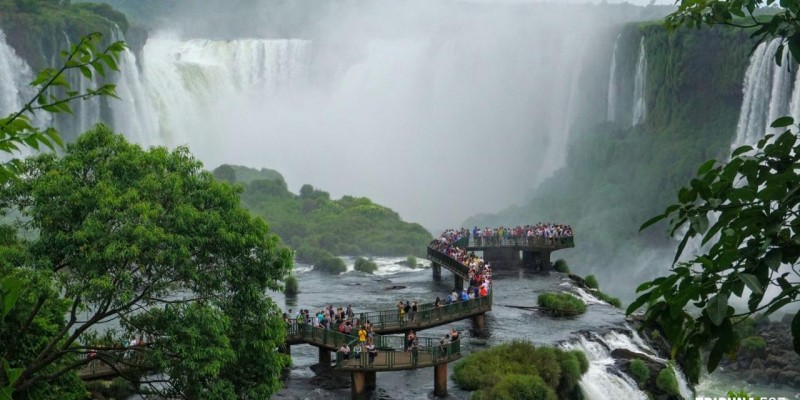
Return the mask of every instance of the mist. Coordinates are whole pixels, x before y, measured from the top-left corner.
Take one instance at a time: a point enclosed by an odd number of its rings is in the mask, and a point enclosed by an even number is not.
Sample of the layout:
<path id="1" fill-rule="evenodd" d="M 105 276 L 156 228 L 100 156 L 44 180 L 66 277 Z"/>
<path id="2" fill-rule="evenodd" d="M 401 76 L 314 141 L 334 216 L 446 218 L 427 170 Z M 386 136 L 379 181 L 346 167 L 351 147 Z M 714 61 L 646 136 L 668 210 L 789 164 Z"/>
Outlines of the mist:
<path id="1" fill-rule="evenodd" d="M 586 106 L 606 99 L 588 97 L 582 89 L 588 82 L 606 82 L 612 42 L 622 23 L 639 18 L 645 8 L 627 5 L 483 4 L 456 2 L 353 2 L 297 3 L 239 8 L 243 12 L 219 15 L 213 6 L 190 10 L 176 22 L 155 28 L 139 56 L 149 100 L 136 102 L 139 109 L 131 111 L 128 105 L 117 106 L 120 121 L 135 111 L 139 126 L 115 125 L 128 136 L 146 144 L 186 145 L 212 169 L 223 162 L 280 170 L 293 190 L 307 182 L 336 196 L 347 194 L 366 196 L 399 212 L 404 219 L 421 223 L 433 231 L 460 224 L 466 217 L 481 212 L 493 212 L 523 201 L 532 188 L 563 165 L 570 131 L 575 121 L 594 117 L 582 113 Z M 241 18 L 238 24 L 221 23 L 233 15 Z M 232 25 L 248 32 L 232 32 Z"/>

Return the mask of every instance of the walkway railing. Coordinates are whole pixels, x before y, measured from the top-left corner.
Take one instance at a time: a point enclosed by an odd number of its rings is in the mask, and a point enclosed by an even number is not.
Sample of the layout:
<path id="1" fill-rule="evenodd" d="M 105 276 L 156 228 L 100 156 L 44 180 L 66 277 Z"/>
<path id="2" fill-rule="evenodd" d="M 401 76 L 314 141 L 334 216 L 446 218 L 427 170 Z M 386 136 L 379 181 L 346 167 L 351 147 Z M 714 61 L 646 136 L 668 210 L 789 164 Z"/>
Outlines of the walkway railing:
<path id="1" fill-rule="evenodd" d="M 447 322 L 460 319 L 482 312 L 490 311 L 492 306 L 492 298 L 491 293 L 489 295 L 465 301 L 460 301 L 435 307 L 434 303 L 429 303 L 420 305 L 415 317 L 415 321 L 412 324 L 409 313 L 405 313 L 402 321 L 398 309 L 364 313 L 359 314 L 359 321 L 369 321 L 376 331 L 406 326 L 410 329 L 418 325 L 424 326 L 428 326 L 440 321 Z"/>
<path id="2" fill-rule="evenodd" d="M 461 352 L 459 339 L 442 346 L 440 340 L 431 338 L 417 338 L 417 348 L 408 348 L 405 337 L 389 336 L 383 336 L 375 340 L 377 352 L 371 356 L 366 350 L 360 349 L 360 345 L 354 343 L 350 353 L 346 354 L 341 351 L 337 351 L 336 356 L 337 368 L 346 369 L 407 369 L 419 367 L 430 366 L 460 358 Z"/>
<path id="3" fill-rule="evenodd" d="M 429 245 L 427 249 L 427 258 L 432 261 L 444 266 L 452 272 L 464 279 L 468 279 L 469 271 L 468 267 L 455 259 Z"/>
<path id="4" fill-rule="evenodd" d="M 483 237 L 468 236 L 468 244 L 458 247 L 521 247 L 544 248 L 552 248 L 557 249 L 574 247 L 574 237 L 544 238 L 546 237 L 501 237 L 497 236 Z"/>

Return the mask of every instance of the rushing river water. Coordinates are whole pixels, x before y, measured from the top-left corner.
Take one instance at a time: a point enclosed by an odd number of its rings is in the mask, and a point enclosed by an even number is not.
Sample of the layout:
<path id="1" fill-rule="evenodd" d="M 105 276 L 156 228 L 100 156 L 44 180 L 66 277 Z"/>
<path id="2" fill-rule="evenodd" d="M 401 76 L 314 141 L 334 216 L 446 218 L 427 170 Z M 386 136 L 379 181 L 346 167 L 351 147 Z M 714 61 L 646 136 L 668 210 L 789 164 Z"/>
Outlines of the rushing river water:
<path id="1" fill-rule="evenodd" d="M 525 339 L 535 343 L 582 349 L 592 363 L 580 385 L 589 400 L 601 400 L 613 398 L 646 399 L 646 395 L 637 389 L 634 381 L 618 370 L 609 354 L 612 349 L 620 347 L 646 354 L 655 354 L 625 322 L 623 310 L 616 309 L 583 293 L 576 293 L 587 299 L 588 309 L 585 314 L 572 318 L 552 318 L 535 311 L 527 311 L 506 306 L 536 306 L 538 293 L 556 290 L 576 290 L 569 279 L 558 273 L 544 275 L 515 269 L 503 271 L 493 271 L 493 310 L 486 315 L 485 330 L 475 331 L 470 320 L 459 321 L 451 325 L 420 331 L 418 336 L 440 338 L 453 326 L 462 332 L 462 352 L 466 354 L 515 339 Z M 338 276 L 321 274 L 302 264 L 295 266 L 295 274 L 299 281 L 300 293 L 296 298 L 287 298 L 278 293 L 274 298 L 284 309 L 306 308 L 314 312 L 326 305 L 345 306 L 352 304 L 355 312 L 390 309 L 400 300 L 416 300 L 422 303 L 432 302 L 437 296 L 444 297 L 453 287 L 452 275 L 444 269 L 440 281 L 435 281 L 427 261 L 423 268 L 411 269 L 398 263 L 405 259 L 377 258 L 379 269 L 374 276 L 352 270 L 352 259 L 348 259 L 348 272 Z M 350 390 L 347 386 L 339 389 L 321 389 L 314 379 L 315 373 L 309 368 L 318 362 L 318 349 L 309 345 L 292 346 L 293 363 L 285 388 L 274 398 L 301 399 L 345 399 L 350 397 Z M 433 368 L 416 370 L 378 373 L 375 399 L 427 399 L 433 397 Z M 470 393 L 458 389 L 451 379 L 448 385 L 448 399 L 466 399 Z M 681 376 L 682 392 L 687 399 L 694 396 Z M 350 382 L 349 373 L 341 376 L 342 382 Z M 396 286 L 406 286 L 399 289 L 388 289 Z M 449 374 L 453 369 L 453 364 L 449 365 Z"/>

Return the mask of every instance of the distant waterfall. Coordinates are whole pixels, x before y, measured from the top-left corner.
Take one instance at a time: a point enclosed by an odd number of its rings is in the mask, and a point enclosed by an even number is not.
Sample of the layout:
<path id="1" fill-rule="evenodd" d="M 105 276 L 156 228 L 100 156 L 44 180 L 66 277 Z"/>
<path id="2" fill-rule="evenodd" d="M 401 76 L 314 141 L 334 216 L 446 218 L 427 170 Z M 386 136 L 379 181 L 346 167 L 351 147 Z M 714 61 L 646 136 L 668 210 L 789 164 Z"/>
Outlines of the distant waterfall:
<path id="1" fill-rule="evenodd" d="M 617 52 L 618 44 L 621 35 L 618 35 L 614 43 L 612 58 L 609 75 L 609 82 L 607 100 L 607 121 L 611 122 L 616 120 L 617 98 L 616 68 L 617 60 Z"/>
<path id="2" fill-rule="evenodd" d="M 790 66 L 792 62 L 788 56 L 788 50 L 784 52 L 784 59 L 780 67 L 774 63 L 774 55 L 781 42 L 780 38 L 759 44 L 751 56 L 749 65 L 746 71 L 743 86 L 743 100 L 738 122 L 736 138 L 731 145 L 731 149 L 754 144 L 768 132 L 773 133 L 769 127 L 774 120 L 781 116 L 792 114 L 796 116 L 800 115 L 800 102 L 797 98 L 800 94 L 796 89 L 792 96 L 792 90 Z M 800 82 L 795 82 L 794 87 L 798 86 Z"/>
<path id="3" fill-rule="evenodd" d="M 645 121 L 646 117 L 646 103 L 645 94 L 647 62 L 644 37 L 642 37 L 640 41 L 638 61 L 637 61 L 634 81 L 633 104 L 633 111 L 632 126 L 638 125 Z"/>
<path id="4" fill-rule="evenodd" d="M 34 78 L 32 70 L 27 63 L 16 54 L 15 50 L 6 43 L 6 37 L 4 32 L 0 29 L 0 116 L 6 117 L 13 112 L 19 111 L 26 102 L 30 101 L 37 91 L 32 87 L 29 84 Z M 49 113 L 39 112 L 33 116 L 33 121 L 34 125 L 40 126 L 48 122 L 50 119 Z"/>
<path id="5" fill-rule="evenodd" d="M 666 360 L 657 356 L 655 351 L 646 344 L 637 331 L 626 325 L 624 330 L 612 330 L 603 334 L 595 332 L 580 333 L 577 339 L 562 344 L 561 347 L 570 350 L 579 350 L 584 352 L 590 364 L 588 371 L 583 375 L 579 384 L 587 400 L 622 399 L 648 400 L 647 394 L 640 390 L 635 380 L 620 369 L 611 354 L 614 349 L 623 349 L 638 353 L 639 358 L 648 359 L 660 364 L 666 364 Z M 686 399 L 694 398 L 693 392 L 681 370 L 676 367 L 675 372 L 681 396 Z"/>

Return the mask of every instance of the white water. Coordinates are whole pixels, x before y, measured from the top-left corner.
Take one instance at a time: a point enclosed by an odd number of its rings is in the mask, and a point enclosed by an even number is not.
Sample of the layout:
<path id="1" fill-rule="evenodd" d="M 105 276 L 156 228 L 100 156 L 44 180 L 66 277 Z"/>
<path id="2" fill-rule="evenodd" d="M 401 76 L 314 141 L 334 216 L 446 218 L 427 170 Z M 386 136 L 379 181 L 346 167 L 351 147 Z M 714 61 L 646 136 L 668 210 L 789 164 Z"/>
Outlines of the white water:
<path id="1" fill-rule="evenodd" d="M 647 345 L 638 332 L 626 325 L 624 331 L 613 330 L 601 335 L 593 332 L 579 334 L 577 339 L 562 344 L 562 348 L 580 350 L 585 353 L 590 363 L 589 369 L 581 379 L 580 386 L 587 399 L 592 400 L 619 399 L 648 399 L 647 394 L 640 390 L 634 379 L 618 369 L 615 364 L 615 360 L 611 356 L 611 352 L 615 349 L 626 349 L 640 354 L 642 358 L 646 358 L 661 364 L 666 364 L 666 360 L 656 356 L 654 350 Z M 694 398 L 693 392 L 682 372 L 676 368 L 675 372 L 681 394 L 685 400 Z"/>
<path id="2" fill-rule="evenodd" d="M 639 55 L 638 56 L 635 72 L 633 98 L 633 109 L 632 126 L 638 125 L 644 122 L 646 118 L 646 77 L 647 63 L 644 36 L 640 41 Z"/>
<path id="3" fill-rule="evenodd" d="M 761 43 L 750 57 L 750 62 L 746 71 L 743 86 L 743 100 L 738 122 L 736 137 L 731 146 L 732 150 L 744 145 L 754 145 L 767 133 L 776 133 L 781 131 L 769 127 L 774 120 L 781 116 L 790 114 L 800 118 L 800 93 L 797 89 L 800 85 L 797 81 L 792 86 L 790 68 L 794 68 L 795 64 L 788 56 L 788 50 L 785 50 L 782 66 L 778 67 L 774 62 L 775 53 L 780 43 L 780 39 L 775 39 L 769 42 Z"/>
<path id="4" fill-rule="evenodd" d="M 618 44 L 621 35 L 618 35 L 614 43 L 612 58 L 609 74 L 609 82 L 607 100 L 607 121 L 612 122 L 616 120 L 617 100 L 616 66 L 617 60 L 617 52 Z"/>

